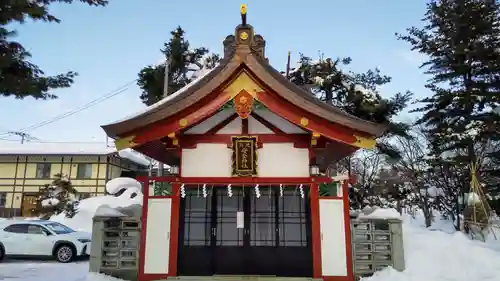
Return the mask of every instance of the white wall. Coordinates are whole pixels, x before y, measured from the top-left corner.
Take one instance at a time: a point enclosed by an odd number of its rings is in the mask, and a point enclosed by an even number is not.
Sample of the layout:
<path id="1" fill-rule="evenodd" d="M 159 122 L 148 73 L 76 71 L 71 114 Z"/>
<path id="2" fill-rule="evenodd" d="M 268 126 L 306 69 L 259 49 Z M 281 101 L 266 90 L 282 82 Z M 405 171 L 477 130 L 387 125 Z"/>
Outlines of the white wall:
<path id="1" fill-rule="evenodd" d="M 308 149 L 302 149 L 294 148 L 292 143 L 265 143 L 262 148 L 257 150 L 258 158 L 258 177 L 309 177 L 309 154 Z M 182 149 L 182 158 L 181 177 L 231 177 L 231 158 L 232 150 L 225 144 L 206 144 L 200 143 L 193 149 Z"/>
<path id="2" fill-rule="evenodd" d="M 345 237 L 344 205 L 343 200 L 339 199 L 319 199 L 320 211 L 320 223 L 321 239 L 322 273 L 323 276 L 347 276 L 346 235 Z"/>
<path id="3" fill-rule="evenodd" d="M 144 274 L 168 274 L 169 270 L 170 235 L 171 207 L 171 198 L 156 198 L 154 199 L 148 199 L 148 206 L 146 232 L 145 258 L 144 263 Z"/>

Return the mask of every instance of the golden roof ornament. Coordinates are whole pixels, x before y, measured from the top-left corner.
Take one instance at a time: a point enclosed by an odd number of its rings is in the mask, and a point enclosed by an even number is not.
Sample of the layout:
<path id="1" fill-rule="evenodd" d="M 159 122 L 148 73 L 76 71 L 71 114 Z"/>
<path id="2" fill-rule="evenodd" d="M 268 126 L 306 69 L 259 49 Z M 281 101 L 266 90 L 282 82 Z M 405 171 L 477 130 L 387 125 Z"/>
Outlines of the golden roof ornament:
<path id="1" fill-rule="evenodd" d="M 260 35 L 256 34 L 252 26 L 247 23 L 247 4 L 241 4 L 240 7 L 241 23 L 237 26 L 235 30 L 235 34 L 227 36 L 223 43 L 224 47 L 224 56 L 230 56 L 235 50 L 239 46 L 243 47 L 250 48 L 252 53 L 253 53 L 260 57 L 265 58 L 265 42 L 264 38 Z"/>
<path id="2" fill-rule="evenodd" d="M 240 12 L 242 21 L 242 25 L 246 25 L 247 24 L 246 22 L 247 6 L 246 4 L 241 4 L 240 8 Z"/>

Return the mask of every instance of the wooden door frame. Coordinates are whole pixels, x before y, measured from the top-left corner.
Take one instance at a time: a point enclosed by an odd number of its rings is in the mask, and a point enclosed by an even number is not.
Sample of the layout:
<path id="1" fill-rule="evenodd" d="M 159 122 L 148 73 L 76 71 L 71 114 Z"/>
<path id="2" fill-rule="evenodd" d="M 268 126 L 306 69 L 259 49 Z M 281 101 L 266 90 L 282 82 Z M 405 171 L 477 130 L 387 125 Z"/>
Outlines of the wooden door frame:
<path id="1" fill-rule="evenodd" d="M 39 193 L 31 192 L 24 192 L 23 194 L 22 192 L 21 205 L 21 216 L 24 217 L 25 217 L 24 211 L 25 203 L 25 197 L 35 197 L 33 198 L 37 199 L 39 195 Z M 34 206 L 36 210 L 37 204 L 36 202 Z M 32 213 L 31 215 L 33 215 Z"/>

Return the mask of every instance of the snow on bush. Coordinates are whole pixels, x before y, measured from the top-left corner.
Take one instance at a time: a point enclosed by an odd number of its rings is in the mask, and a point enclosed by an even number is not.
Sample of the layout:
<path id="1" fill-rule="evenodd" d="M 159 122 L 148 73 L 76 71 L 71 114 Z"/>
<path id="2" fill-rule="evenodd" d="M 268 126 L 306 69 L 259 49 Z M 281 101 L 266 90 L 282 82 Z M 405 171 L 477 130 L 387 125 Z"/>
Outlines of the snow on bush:
<path id="1" fill-rule="evenodd" d="M 76 215 L 72 218 L 67 218 L 63 213 L 52 217 L 51 220 L 62 223 L 76 230 L 90 232 L 92 231 L 92 219 L 96 213 L 97 209 L 102 206 L 106 205 L 112 208 L 123 207 L 127 207 L 131 205 L 138 204 L 142 205 L 143 197 L 140 183 L 134 179 L 128 178 L 117 178 L 110 181 L 106 184 L 106 189 L 123 191 L 119 196 L 113 195 L 107 195 L 91 197 L 80 201 Z"/>

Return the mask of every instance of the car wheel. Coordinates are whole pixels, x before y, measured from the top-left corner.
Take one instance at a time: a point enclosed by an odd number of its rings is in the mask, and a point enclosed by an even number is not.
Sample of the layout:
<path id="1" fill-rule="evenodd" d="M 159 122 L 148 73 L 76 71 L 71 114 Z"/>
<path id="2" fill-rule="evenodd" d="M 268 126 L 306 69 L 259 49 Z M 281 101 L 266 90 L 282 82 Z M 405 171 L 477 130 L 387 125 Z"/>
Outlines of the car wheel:
<path id="1" fill-rule="evenodd" d="M 0 261 L 2 261 L 5 257 L 5 252 L 3 248 L 3 247 L 0 246 Z"/>
<path id="2" fill-rule="evenodd" d="M 74 248 L 69 245 L 62 245 L 58 247 L 55 252 L 55 257 L 57 261 L 63 263 L 67 263 L 71 262 L 74 258 L 76 253 L 75 252 Z"/>

